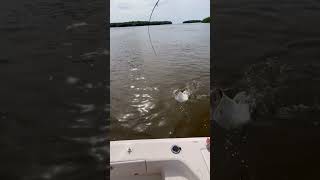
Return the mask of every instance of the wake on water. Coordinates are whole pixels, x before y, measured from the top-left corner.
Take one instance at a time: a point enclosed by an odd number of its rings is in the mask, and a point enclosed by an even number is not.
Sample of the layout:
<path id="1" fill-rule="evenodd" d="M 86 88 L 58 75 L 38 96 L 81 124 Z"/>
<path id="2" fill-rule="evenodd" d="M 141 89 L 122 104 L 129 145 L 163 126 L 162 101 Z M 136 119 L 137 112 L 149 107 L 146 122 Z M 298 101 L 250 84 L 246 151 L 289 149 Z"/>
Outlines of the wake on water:
<path id="1" fill-rule="evenodd" d="M 316 116 L 320 111 L 320 106 L 318 102 L 308 97 L 312 97 L 313 89 L 308 89 L 308 81 L 301 81 L 308 76 L 309 80 L 316 81 L 319 76 L 315 73 L 320 71 L 320 65 L 316 63 L 296 66 L 284 63 L 276 59 L 270 58 L 264 61 L 259 62 L 248 67 L 241 79 L 233 84 L 234 88 L 230 88 L 233 92 L 237 92 L 233 99 L 227 96 L 226 93 L 221 90 L 217 90 L 213 92 L 213 120 L 217 122 L 220 126 L 226 129 L 240 128 L 251 121 L 254 126 L 261 126 L 269 125 L 275 122 L 274 120 L 299 120 L 304 119 L 304 123 L 310 123 L 315 125 L 319 124 L 317 120 L 311 118 Z M 305 83 L 306 89 L 302 92 L 300 92 L 293 82 Z M 310 78 L 309 78 L 311 70 L 314 75 Z M 299 96 L 304 97 L 303 100 L 298 99 Z M 296 98 L 287 98 L 293 96 Z M 309 115 L 314 113 L 314 116 Z"/>

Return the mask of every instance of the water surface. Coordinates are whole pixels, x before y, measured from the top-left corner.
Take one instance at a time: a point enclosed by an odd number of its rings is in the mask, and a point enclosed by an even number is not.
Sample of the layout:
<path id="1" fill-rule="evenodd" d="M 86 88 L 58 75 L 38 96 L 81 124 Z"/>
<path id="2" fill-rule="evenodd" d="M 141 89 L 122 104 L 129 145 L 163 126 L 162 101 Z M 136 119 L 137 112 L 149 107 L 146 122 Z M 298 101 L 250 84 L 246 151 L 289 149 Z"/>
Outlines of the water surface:
<path id="1" fill-rule="evenodd" d="M 160 138 L 175 137 L 209 136 L 209 107 L 210 71 L 210 24 L 178 24 L 176 25 L 170 25 L 150 26 L 151 39 L 157 55 L 154 54 L 148 38 L 147 27 L 133 27 L 111 28 L 110 32 L 111 70 L 111 128 L 110 133 L 112 139 Z M 181 103 L 174 98 L 178 92 L 184 90 L 188 92 L 189 97 L 187 101 Z"/>

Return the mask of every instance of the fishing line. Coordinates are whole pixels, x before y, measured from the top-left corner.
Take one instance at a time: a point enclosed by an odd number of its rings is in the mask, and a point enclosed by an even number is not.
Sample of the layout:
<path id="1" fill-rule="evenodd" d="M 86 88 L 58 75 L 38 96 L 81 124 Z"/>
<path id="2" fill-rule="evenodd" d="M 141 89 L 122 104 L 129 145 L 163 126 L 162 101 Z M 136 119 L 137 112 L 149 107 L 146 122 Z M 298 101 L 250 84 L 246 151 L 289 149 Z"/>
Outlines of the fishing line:
<path id="1" fill-rule="evenodd" d="M 160 0 L 157 0 L 157 1 L 153 8 L 149 18 L 148 27 L 148 34 L 150 43 L 152 48 L 155 55 L 157 56 L 156 52 L 152 43 L 151 36 L 150 37 L 150 32 L 149 28 L 152 16 L 154 11 Z"/>

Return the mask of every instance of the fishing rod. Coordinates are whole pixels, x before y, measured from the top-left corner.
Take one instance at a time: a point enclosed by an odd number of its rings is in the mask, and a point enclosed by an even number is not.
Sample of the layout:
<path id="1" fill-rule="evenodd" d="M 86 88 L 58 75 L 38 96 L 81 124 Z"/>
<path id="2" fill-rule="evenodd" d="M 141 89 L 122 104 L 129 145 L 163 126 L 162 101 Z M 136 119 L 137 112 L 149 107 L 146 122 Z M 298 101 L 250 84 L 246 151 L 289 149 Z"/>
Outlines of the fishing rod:
<path id="1" fill-rule="evenodd" d="M 155 55 L 157 56 L 156 52 L 152 43 L 151 36 L 150 37 L 150 32 L 149 28 L 152 16 L 154 11 L 160 0 L 157 0 L 157 1 L 153 8 L 149 18 L 148 27 L 148 34 L 150 43 L 152 48 Z"/>

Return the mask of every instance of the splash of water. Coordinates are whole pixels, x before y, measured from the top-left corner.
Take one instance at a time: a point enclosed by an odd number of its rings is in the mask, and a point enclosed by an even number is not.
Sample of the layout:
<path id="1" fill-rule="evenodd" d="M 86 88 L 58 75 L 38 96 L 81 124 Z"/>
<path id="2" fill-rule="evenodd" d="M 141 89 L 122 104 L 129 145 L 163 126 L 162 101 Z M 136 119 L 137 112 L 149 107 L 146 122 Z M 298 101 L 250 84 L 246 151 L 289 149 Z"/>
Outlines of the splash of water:
<path id="1" fill-rule="evenodd" d="M 220 90 L 218 95 L 215 96 L 219 98 L 218 100 L 219 102 L 216 107 L 214 111 L 213 118 L 219 125 L 226 129 L 238 128 L 247 123 L 250 121 L 251 117 L 250 107 L 253 102 L 250 96 L 248 95 L 244 92 L 240 92 L 232 99 L 226 95 Z"/>

